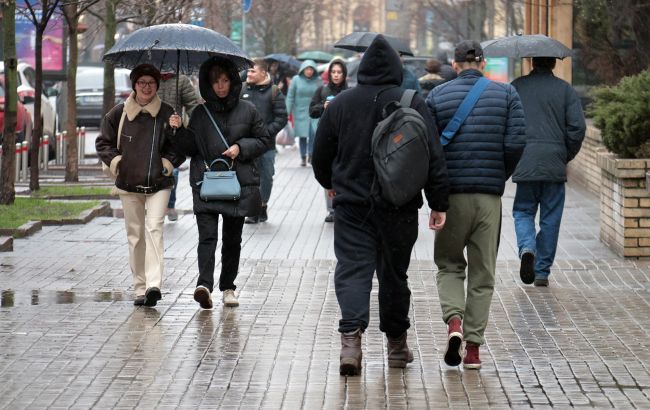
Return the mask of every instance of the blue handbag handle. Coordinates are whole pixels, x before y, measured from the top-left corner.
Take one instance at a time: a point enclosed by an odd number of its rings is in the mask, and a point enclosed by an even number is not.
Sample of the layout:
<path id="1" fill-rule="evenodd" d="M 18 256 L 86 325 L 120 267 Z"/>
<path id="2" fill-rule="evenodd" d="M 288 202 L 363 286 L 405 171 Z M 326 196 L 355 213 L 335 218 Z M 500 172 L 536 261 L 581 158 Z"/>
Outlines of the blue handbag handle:
<path id="1" fill-rule="evenodd" d="M 211 170 L 212 167 L 215 163 L 222 162 L 227 166 L 229 170 L 231 170 L 233 165 L 234 165 L 234 159 L 229 165 L 227 161 L 221 158 L 217 158 L 211 162 L 209 166 L 206 165 L 207 170 Z"/>

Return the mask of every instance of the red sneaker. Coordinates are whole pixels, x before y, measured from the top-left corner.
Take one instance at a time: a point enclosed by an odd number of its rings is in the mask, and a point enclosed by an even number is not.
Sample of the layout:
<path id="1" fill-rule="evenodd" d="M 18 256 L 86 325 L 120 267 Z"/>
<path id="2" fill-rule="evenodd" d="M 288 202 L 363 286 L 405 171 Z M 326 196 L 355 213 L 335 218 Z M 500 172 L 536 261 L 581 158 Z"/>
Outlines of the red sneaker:
<path id="1" fill-rule="evenodd" d="M 479 345 L 472 343 L 467 342 L 466 347 L 466 353 L 465 357 L 463 361 L 464 368 L 469 369 L 481 369 L 481 361 L 479 357 Z"/>
<path id="2" fill-rule="evenodd" d="M 453 316 L 448 322 L 448 341 L 444 357 L 445 363 L 449 366 L 459 366 L 462 360 L 462 353 L 461 349 L 463 340 L 462 325 L 461 319 L 457 316 Z"/>

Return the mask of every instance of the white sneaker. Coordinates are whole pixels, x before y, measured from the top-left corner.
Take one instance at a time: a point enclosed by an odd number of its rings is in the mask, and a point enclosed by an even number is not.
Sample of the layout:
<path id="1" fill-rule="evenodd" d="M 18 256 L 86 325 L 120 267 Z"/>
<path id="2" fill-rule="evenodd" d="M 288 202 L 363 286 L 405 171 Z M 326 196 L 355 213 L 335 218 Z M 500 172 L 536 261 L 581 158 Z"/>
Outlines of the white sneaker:
<path id="1" fill-rule="evenodd" d="M 239 306 L 239 303 L 236 295 L 235 294 L 234 290 L 230 289 L 228 289 L 223 292 L 223 302 L 224 306 L 229 307 L 235 307 Z"/>

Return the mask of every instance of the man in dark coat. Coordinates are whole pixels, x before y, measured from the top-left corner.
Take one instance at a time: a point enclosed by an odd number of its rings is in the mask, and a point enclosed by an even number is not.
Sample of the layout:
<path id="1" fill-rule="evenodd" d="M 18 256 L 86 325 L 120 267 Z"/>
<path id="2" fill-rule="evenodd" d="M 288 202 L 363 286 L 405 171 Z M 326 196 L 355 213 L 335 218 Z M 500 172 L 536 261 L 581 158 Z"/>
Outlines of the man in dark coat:
<path id="1" fill-rule="evenodd" d="M 464 368 L 480 369 L 479 346 L 485 342 L 483 336 L 487 323 L 495 280 L 496 261 L 501 223 L 501 201 L 506 181 L 515 169 L 525 145 L 525 126 L 524 115 L 518 94 L 510 84 L 490 82 L 480 96 L 471 112 L 460 127 L 454 138 L 444 147 L 451 187 L 449 202 L 448 221 L 444 229 L 436 233 L 434 253 L 434 260 L 439 269 L 437 277 L 438 291 L 444 320 L 448 326 L 448 340 L 444 360 L 449 366 L 458 366 L 463 360 Z M 454 67 L 459 74 L 456 79 L 438 86 L 429 93 L 427 102 L 437 123 L 438 130 L 441 134 L 455 114 L 464 99 L 480 78 L 486 64 L 480 44 L 475 41 L 463 41 L 456 46 Z M 461 351 L 463 338 L 468 342 L 464 359 Z M 467 277 L 467 296 L 465 296 L 465 281 Z M 467 247 L 467 261 L 463 253 Z"/>
<path id="2" fill-rule="evenodd" d="M 337 261 L 334 282 L 342 317 L 338 325 L 341 336 L 340 374 L 345 375 L 358 375 L 361 369 L 361 335 L 369 323 L 369 302 L 375 269 L 379 283 L 380 330 L 386 333 L 388 341 L 388 362 L 390 367 L 404 367 L 414 358 L 406 342 L 407 330 L 410 326 L 409 319 L 410 294 L 406 273 L 418 231 L 418 210 L 423 204 L 421 192 L 399 209 L 373 198 L 372 191 L 374 168 L 370 150 L 373 130 L 382 117 L 382 108 L 390 102 L 399 101 L 402 95 L 402 66 L 398 55 L 382 35 L 378 35 L 367 50 L 360 64 L 357 87 L 341 92 L 330 104 L 322 116 L 316 133 L 312 164 L 316 178 L 333 199 L 333 205 L 336 211 L 334 221 L 334 247 Z M 429 226 L 433 230 L 441 229 L 445 221 L 448 192 L 447 172 L 435 125 L 422 99 L 416 95 L 411 106 L 423 116 L 430 134 L 430 157 L 428 181 L 424 190 L 431 211 Z"/>
<path id="3" fill-rule="evenodd" d="M 526 118 L 526 145 L 522 158 L 512 177 L 517 186 L 513 210 L 518 249 L 521 260 L 520 271 L 521 280 L 527 284 L 533 283 L 537 286 L 548 286 L 548 277 L 554 260 L 565 198 L 566 166 L 578 153 L 585 135 L 586 128 L 584 116 L 580 101 L 574 89 L 566 82 L 554 76 L 552 70 L 555 66 L 556 59 L 547 57 L 533 57 L 533 72 L 512 82 L 521 98 Z M 540 211 L 539 231 L 536 235 L 535 218 L 539 206 Z"/>
<path id="4" fill-rule="evenodd" d="M 273 184 L 274 165 L 276 154 L 275 137 L 286 124 L 288 119 L 284 95 L 280 92 L 280 88 L 272 83 L 268 70 L 268 63 L 262 58 L 254 60 L 254 66 L 248 70 L 246 83 L 242 88 L 242 99 L 252 102 L 263 119 L 271 139 L 269 150 L 256 160 L 256 166 L 260 173 L 260 190 L 262 203 L 260 215 L 247 217 L 245 223 L 252 224 L 268 221 L 268 202 L 270 198 Z"/>

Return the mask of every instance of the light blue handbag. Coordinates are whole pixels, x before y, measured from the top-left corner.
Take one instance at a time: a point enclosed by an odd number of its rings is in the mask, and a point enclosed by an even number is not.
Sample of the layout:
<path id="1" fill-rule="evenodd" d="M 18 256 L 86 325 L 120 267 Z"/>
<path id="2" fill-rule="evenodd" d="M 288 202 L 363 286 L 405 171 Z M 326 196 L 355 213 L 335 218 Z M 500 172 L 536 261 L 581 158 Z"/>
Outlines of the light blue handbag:
<path id="1" fill-rule="evenodd" d="M 228 200 L 235 201 L 240 199 L 241 191 L 241 187 L 236 175 L 236 171 L 232 170 L 234 163 L 233 159 L 230 164 L 225 160 L 221 158 L 217 158 L 208 165 L 206 161 L 203 161 L 206 169 L 203 176 L 203 180 L 197 183 L 200 188 L 200 198 L 206 201 L 217 200 Z M 230 148 L 220 129 L 206 106 L 202 105 L 208 116 L 209 117 L 227 149 Z M 227 166 L 227 170 L 221 171 L 212 171 L 212 166 L 217 163 L 223 163 Z"/>
<path id="2" fill-rule="evenodd" d="M 203 176 L 203 180 L 197 183 L 200 187 L 200 198 L 206 201 L 215 200 L 239 200 L 241 192 L 240 184 L 237 178 L 236 171 L 232 171 L 232 162 L 230 166 L 226 160 L 220 158 L 214 160 L 209 166 L 204 162 L 206 169 Z M 228 170 L 222 171 L 211 171 L 213 164 L 222 162 L 228 167 Z"/>

